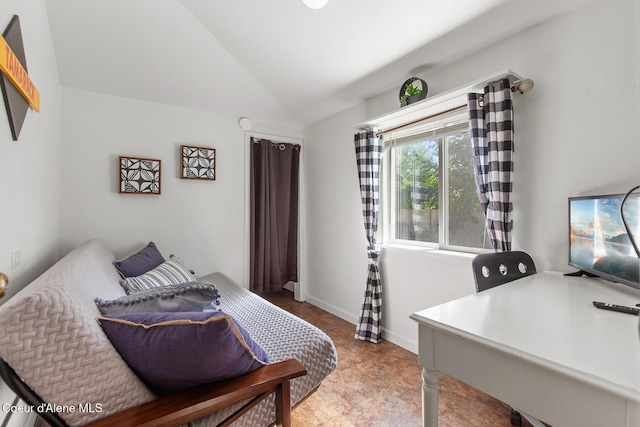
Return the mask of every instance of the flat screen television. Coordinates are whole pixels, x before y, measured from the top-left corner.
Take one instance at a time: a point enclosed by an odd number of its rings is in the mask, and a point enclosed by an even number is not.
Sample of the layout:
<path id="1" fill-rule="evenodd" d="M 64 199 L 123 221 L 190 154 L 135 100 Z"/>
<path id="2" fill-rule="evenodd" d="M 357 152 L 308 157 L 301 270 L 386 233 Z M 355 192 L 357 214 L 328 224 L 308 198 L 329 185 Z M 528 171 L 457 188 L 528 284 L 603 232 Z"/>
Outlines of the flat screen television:
<path id="1" fill-rule="evenodd" d="M 640 289 L 639 278 L 639 259 L 634 249 L 621 216 L 621 204 L 626 194 L 612 194 L 608 195 L 577 197 L 569 198 L 569 265 L 581 270 L 580 274 L 584 273 Z M 632 194 L 626 200 L 624 206 L 625 219 L 636 241 L 640 238 L 640 197 L 636 194 Z"/>

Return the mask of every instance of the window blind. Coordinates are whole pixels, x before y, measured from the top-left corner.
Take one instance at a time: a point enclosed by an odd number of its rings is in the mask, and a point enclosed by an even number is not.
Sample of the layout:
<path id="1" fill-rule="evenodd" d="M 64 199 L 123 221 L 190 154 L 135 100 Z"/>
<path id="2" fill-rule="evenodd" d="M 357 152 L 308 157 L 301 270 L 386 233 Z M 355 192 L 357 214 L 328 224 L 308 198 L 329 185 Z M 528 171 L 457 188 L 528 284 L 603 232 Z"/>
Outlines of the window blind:
<path id="1" fill-rule="evenodd" d="M 418 142 L 422 140 L 438 139 L 444 137 L 466 131 L 469 126 L 467 111 L 456 111 L 412 126 L 403 128 L 383 135 L 385 146 L 398 146 L 410 144 Z"/>

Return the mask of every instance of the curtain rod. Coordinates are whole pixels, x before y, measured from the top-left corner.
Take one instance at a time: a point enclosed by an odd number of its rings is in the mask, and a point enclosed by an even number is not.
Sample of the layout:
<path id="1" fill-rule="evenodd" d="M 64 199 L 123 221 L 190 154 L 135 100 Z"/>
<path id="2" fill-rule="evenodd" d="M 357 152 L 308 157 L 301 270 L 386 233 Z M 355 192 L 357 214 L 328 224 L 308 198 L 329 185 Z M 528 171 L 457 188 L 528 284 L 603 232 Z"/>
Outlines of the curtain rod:
<path id="1" fill-rule="evenodd" d="M 268 142 L 272 144 L 272 146 L 278 146 L 282 152 L 285 148 L 285 146 L 291 146 L 294 150 L 298 150 L 302 147 L 301 146 L 300 144 L 285 142 L 276 141 L 266 138 L 257 138 L 251 137 L 250 139 L 251 143 L 259 145 L 262 145 L 263 142 Z"/>
<path id="2" fill-rule="evenodd" d="M 410 126 L 448 113 L 467 108 L 467 103 L 450 109 L 403 124 L 395 127 L 377 132 L 376 135 L 378 137 L 391 132 Z M 510 88 L 511 92 L 520 92 L 521 94 L 529 91 L 534 87 L 534 82 L 530 79 L 522 79 L 524 80 L 519 80 L 513 83 Z M 477 101 L 483 102 L 483 98 L 481 98 Z"/>
<path id="3" fill-rule="evenodd" d="M 386 134 L 406 127 L 411 126 L 420 122 L 434 118 L 445 114 L 467 108 L 467 103 L 441 112 L 424 117 L 415 120 L 395 127 L 377 132 L 375 136 L 379 137 Z"/>

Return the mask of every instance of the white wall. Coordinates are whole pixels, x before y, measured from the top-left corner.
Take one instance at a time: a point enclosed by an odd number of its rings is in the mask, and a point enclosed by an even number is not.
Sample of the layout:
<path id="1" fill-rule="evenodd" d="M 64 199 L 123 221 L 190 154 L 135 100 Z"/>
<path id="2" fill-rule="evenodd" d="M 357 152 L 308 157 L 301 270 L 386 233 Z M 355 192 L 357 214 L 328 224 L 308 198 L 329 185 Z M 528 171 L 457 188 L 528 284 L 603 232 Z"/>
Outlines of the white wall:
<path id="1" fill-rule="evenodd" d="M 245 180 L 245 134 L 238 126 L 238 117 L 219 115 L 65 88 L 62 93 L 61 212 L 61 249 L 63 253 L 88 239 L 99 238 L 119 257 L 125 256 L 153 239 L 165 257 L 173 253 L 179 255 L 187 265 L 200 275 L 216 271 L 223 271 L 239 283 L 243 283 L 245 247 L 245 207 L 244 202 Z M 162 159 L 161 195 L 118 194 L 118 155 Z M 216 181 L 183 180 L 179 178 L 179 148 L 181 144 L 212 147 L 216 149 Z M 254 131 L 300 138 L 302 131 L 263 123 L 254 123 Z"/>
<path id="2" fill-rule="evenodd" d="M 4 31 L 14 14 L 19 15 L 28 73 L 40 93 L 41 101 L 40 112 L 28 110 L 18 141 L 13 141 L 3 102 L 0 113 L 0 270 L 10 277 L 9 297 L 14 294 L 54 262 L 57 255 L 58 233 L 60 123 L 60 94 L 58 74 L 45 6 L 43 0 L 3 0 L 0 4 L 0 32 Z M 21 249 L 21 263 L 17 268 L 11 269 L 11 250 Z"/>
<path id="3" fill-rule="evenodd" d="M 640 14 L 637 3 L 626 0 L 602 0 L 582 10 L 530 29 L 516 36 L 422 76 L 429 84 L 431 95 L 461 86 L 507 67 L 536 82 L 533 91 L 523 95 L 516 94 L 514 102 L 516 134 L 514 190 L 514 248 L 530 252 L 540 269 L 567 271 L 567 198 L 576 195 L 606 192 L 624 192 L 640 182 L 639 102 L 640 80 Z M 397 91 L 392 90 L 358 106 L 324 120 L 305 129 L 308 194 L 307 221 L 308 255 L 310 266 L 308 300 L 354 323 L 358 316 L 365 286 L 367 259 L 353 144 L 354 125 L 398 108 Z M 386 338 L 417 352 L 417 327 L 408 317 L 414 312 L 474 292 L 471 257 L 385 247 L 380 262 L 385 298 L 383 313 Z M 399 76 L 399 86 L 405 78 Z"/>
<path id="4" fill-rule="evenodd" d="M 41 97 L 40 112 L 28 110 L 18 141 L 13 140 L 4 104 L 0 109 L 0 270 L 9 276 L 9 289 L 0 304 L 8 299 L 56 261 L 58 244 L 59 211 L 60 93 L 58 74 L 46 11 L 43 0 L 1 0 L 0 5 L 0 32 L 4 31 L 14 14 L 19 16 L 28 72 Z M 0 411 L 0 422 L 10 425 L 24 425 L 27 415 L 14 413 L 8 421 L 6 412 Z M 12 402 L 15 396 L 4 383 L 0 382 L 0 404 Z M 20 249 L 21 261 L 19 266 L 11 269 L 11 251 Z"/>

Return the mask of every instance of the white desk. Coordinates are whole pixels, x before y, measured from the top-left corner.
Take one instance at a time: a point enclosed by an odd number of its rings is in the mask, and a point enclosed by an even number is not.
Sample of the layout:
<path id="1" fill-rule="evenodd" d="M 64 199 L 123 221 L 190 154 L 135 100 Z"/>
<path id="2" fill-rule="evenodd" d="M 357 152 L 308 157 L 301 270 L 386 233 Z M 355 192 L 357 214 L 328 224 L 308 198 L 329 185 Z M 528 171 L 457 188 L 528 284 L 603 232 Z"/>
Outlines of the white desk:
<path id="1" fill-rule="evenodd" d="M 632 306 L 640 302 L 640 292 L 632 288 L 595 279 L 563 277 L 560 273 L 543 272 L 485 291 L 415 313 L 410 317 L 419 323 L 419 359 L 423 369 L 423 426 L 438 427 L 438 380 L 440 372 L 452 376 L 556 427 L 571 426 L 617 426 L 640 427 L 640 349 L 639 318 L 627 314 L 597 309 L 591 304 L 594 300 Z"/>

